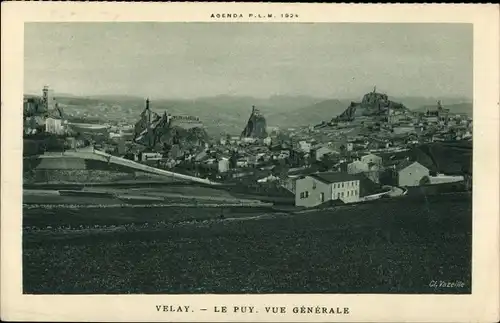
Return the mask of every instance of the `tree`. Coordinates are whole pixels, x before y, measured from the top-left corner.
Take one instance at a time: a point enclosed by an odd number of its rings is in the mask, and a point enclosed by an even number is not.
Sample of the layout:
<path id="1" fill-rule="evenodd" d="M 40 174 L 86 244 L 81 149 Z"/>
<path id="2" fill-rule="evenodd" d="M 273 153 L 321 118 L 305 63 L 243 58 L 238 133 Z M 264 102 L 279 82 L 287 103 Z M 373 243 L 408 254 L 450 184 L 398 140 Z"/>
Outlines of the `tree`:
<path id="1" fill-rule="evenodd" d="M 421 179 L 419 184 L 423 186 L 423 185 L 427 185 L 430 184 L 430 180 L 429 176 L 423 176 L 425 177 L 421 177 L 423 178 Z"/>
<path id="2" fill-rule="evenodd" d="M 280 161 L 272 170 L 272 175 L 273 175 L 282 179 L 287 177 L 288 175 L 289 167 L 287 163 L 285 161 L 281 160 Z"/>
<path id="3" fill-rule="evenodd" d="M 238 158 L 236 150 L 235 152 L 234 150 L 231 154 L 229 161 L 230 168 L 232 169 L 236 168 L 237 164 L 237 160 Z"/>
<path id="4" fill-rule="evenodd" d="M 344 156 L 347 150 L 346 146 L 343 144 L 340 146 L 340 152 L 342 156 Z"/>
<path id="5" fill-rule="evenodd" d="M 337 159 L 331 154 L 326 154 L 322 156 L 320 161 L 318 163 L 318 170 L 321 171 L 328 171 L 337 161 Z"/>

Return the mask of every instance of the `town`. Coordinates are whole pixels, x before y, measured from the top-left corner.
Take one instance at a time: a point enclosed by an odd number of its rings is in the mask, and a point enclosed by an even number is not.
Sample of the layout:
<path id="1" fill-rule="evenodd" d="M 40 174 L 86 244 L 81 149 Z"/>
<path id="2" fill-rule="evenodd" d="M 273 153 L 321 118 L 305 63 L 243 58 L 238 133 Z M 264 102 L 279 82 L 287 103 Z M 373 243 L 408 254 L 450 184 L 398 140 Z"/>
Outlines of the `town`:
<path id="1" fill-rule="evenodd" d="M 426 111 L 412 111 L 399 102 L 392 102 L 386 94 L 377 92 L 377 88 L 361 97 L 361 102 L 352 102 L 343 113 L 321 123 L 312 125 L 298 125 L 294 128 L 268 127 L 264 112 L 257 107 L 249 107 L 249 117 L 245 128 L 238 134 L 223 133 L 217 137 L 207 135 L 201 118 L 187 115 L 172 115 L 167 111 L 153 111 L 154 100 L 144 99 L 144 109 L 133 124 L 117 118 L 97 123 L 85 123 L 86 116 L 68 118 L 52 89 L 45 85 L 40 96 L 24 97 L 24 157 L 84 151 L 98 151 L 143 165 L 159 171 L 133 171 L 134 178 L 162 180 L 162 170 L 206 180 L 245 192 L 264 192 L 269 196 L 288 197 L 296 207 L 313 207 L 371 201 L 382 198 L 404 196 L 416 188 L 447 187 L 443 190 L 471 190 L 472 176 L 471 158 L 472 136 L 472 120 L 469 116 L 452 112 L 439 101 Z M 80 176 L 82 169 L 65 165 L 62 170 L 50 176 L 47 171 L 38 171 L 34 180 L 33 169 L 25 168 L 25 182 L 38 181 L 53 183 L 60 181 L 57 174 L 64 172 L 76 181 L 116 181 L 121 170 L 105 171 L 91 168 L 84 176 Z M 461 148 L 470 152 L 462 157 Z"/>
<path id="2" fill-rule="evenodd" d="M 476 158 L 488 143 L 473 146 L 473 135 L 492 134 L 487 119 L 495 105 L 477 92 L 474 74 L 474 32 L 472 24 L 314 23 L 301 22 L 251 23 L 162 22 L 158 21 L 111 23 L 32 23 L 24 25 L 23 149 L 22 228 L 23 294 L 157 294 L 161 295 L 302 294 L 471 294 L 474 279 L 471 273 L 474 219 L 485 219 L 477 209 L 477 197 L 487 198 L 476 189 L 484 177 L 473 176 L 473 168 L 491 169 L 493 159 Z M 261 314 L 281 312 L 284 307 L 288 314 L 343 315 L 354 310 L 346 304 L 300 303 L 269 304 L 270 311 L 254 308 Z M 151 303 L 150 312 L 167 313 L 184 303 Z M 214 303 L 203 308 L 208 310 L 232 311 L 232 304 Z M 239 303 L 237 312 L 250 314 L 253 304 Z M 439 286 L 441 282 L 461 282 L 453 287 Z M 287 10 L 273 13 L 276 19 Z"/>

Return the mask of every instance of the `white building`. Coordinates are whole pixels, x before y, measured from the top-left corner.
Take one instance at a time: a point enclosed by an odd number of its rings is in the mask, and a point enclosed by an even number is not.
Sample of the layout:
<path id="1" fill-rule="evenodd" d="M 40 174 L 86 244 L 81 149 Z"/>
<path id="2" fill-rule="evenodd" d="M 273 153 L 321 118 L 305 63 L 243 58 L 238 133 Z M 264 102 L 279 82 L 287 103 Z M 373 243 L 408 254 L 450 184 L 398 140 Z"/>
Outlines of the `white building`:
<path id="1" fill-rule="evenodd" d="M 402 126 L 397 126 L 393 128 L 394 134 L 398 135 L 403 134 L 414 133 L 415 131 L 415 127 L 407 125 L 400 125 Z"/>
<path id="2" fill-rule="evenodd" d="M 109 134 L 109 138 L 111 139 L 115 139 L 122 138 L 122 134 L 120 133 L 114 132 L 110 132 Z"/>
<path id="3" fill-rule="evenodd" d="M 437 176 L 429 176 L 429 180 L 430 180 L 429 184 L 437 184 L 452 183 L 457 182 L 464 181 L 464 176 L 459 175 L 455 176 L 451 175 L 437 174 Z"/>
<path id="4" fill-rule="evenodd" d="M 382 157 L 380 157 L 374 154 L 367 154 L 369 155 L 365 155 L 360 158 L 361 162 L 368 164 L 372 163 L 372 164 L 380 166 L 382 165 Z"/>
<path id="5" fill-rule="evenodd" d="M 228 171 L 230 167 L 229 166 L 229 159 L 222 157 L 218 162 L 218 169 L 219 173 L 223 173 Z"/>
<path id="6" fill-rule="evenodd" d="M 311 144 L 305 141 L 299 141 L 298 146 L 299 150 L 306 153 L 309 153 L 311 149 Z"/>
<path id="7" fill-rule="evenodd" d="M 249 143 L 254 143 L 258 141 L 258 139 L 251 137 L 243 137 L 245 138 L 241 138 L 241 142 L 244 143 L 251 144 Z"/>
<path id="8" fill-rule="evenodd" d="M 347 165 L 347 173 L 350 174 L 356 174 L 365 172 L 369 171 L 369 166 L 368 164 L 364 162 L 359 160 L 355 160 Z"/>
<path id="9" fill-rule="evenodd" d="M 272 138 L 268 136 L 269 137 L 267 137 L 263 139 L 263 143 L 267 146 L 270 146 L 272 142 Z"/>
<path id="10" fill-rule="evenodd" d="M 45 124 L 45 131 L 49 133 L 58 134 L 63 134 L 64 132 L 63 122 L 61 119 L 51 118 L 50 117 L 46 119 Z"/>
<path id="11" fill-rule="evenodd" d="M 360 201 L 360 181 L 358 177 L 344 173 L 336 172 L 328 172 L 324 173 L 317 173 L 301 177 L 295 180 L 295 206 L 313 207 L 321 204 L 327 201 L 334 200 L 338 200 L 347 203 L 351 203 Z"/>
<path id="12" fill-rule="evenodd" d="M 338 152 L 331 147 L 327 146 L 323 146 L 315 150 L 315 159 L 317 160 L 321 160 L 324 155 L 336 153 Z"/>
<path id="13" fill-rule="evenodd" d="M 285 159 L 290 157 L 290 151 L 288 150 L 281 150 L 278 156 L 276 156 L 276 159 Z"/>
<path id="14" fill-rule="evenodd" d="M 242 141 L 241 140 L 239 136 L 232 136 L 230 140 L 230 143 L 233 144 L 238 144 Z"/>
<path id="15" fill-rule="evenodd" d="M 396 172 L 395 174 L 397 178 L 397 185 L 402 187 L 407 186 L 417 186 L 421 185 L 421 182 L 424 177 L 429 177 L 429 169 L 417 162 L 406 161 L 401 164 L 396 166 Z"/>
<path id="16" fill-rule="evenodd" d="M 142 153 L 142 161 L 148 161 L 157 160 L 161 160 L 163 157 L 161 153 L 149 152 L 147 153 Z"/>

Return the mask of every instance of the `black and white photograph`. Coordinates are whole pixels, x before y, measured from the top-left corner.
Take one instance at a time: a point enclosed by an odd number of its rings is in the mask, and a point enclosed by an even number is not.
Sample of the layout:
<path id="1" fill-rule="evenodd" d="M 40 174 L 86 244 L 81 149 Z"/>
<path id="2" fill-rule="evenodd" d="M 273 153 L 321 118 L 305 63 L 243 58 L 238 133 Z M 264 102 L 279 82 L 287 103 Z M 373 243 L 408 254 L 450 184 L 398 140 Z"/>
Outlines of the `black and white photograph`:
<path id="1" fill-rule="evenodd" d="M 474 146 L 476 140 L 485 140 L 482 125 L 475 120 L 477 109 L 473 23 L 452 22 L 301 22 L 301 11 L 274 12 L 207 11 L 207 21 L 32 21 L 23 23 L 22 82 L 22 142 L 21 287 L 23 295 L 261 295 L 302 294 L 305 301 L 309 295 L 472 295 L 475 289 L 473 220 L 483 215 L 476 212 L 476 189 L 485 190 L 473 175 L 481 165 Z M 346 321 L 354 308 L 340 303 L 294 307 L 212 306 L 198 309 L 187 303 L 152 301 L 151 312 L 269 313 L 311 313 Z"/>
<path id="2" fill-rule="evenodd" d="M 471 293 L 473 99 L 472 94 L 472 24 L 403 24 L 115 23 L 30 23 L 25 25 L 25 80 L 23 154 L 23 292 L 28 293 L 380 293 Z"/>

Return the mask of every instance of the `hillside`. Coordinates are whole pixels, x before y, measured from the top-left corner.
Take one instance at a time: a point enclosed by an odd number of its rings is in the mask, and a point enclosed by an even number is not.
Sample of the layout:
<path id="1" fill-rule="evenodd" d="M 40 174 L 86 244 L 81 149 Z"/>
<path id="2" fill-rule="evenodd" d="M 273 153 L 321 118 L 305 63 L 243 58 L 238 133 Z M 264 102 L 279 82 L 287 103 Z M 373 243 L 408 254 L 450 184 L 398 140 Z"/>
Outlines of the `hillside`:
<path id="1" fill-rule="evenodd" d="M 375 118 L 383 118 L 387 116 L 391 110 L 396 110 L 402 113 L 406 113 L 408 110 L 403 104 L 390 100 L 386 94 L 374 92 L 366 93 L 363 97 L 361 102 L 351 102 L 349 106 L 343 112 L 332 119 L 336 121 L 352 121 L 360 117 L 367 116 Z"/>
<path id="2" fill-rule="evenodd" d="M 266 98 L 257 98 L 246 96 L 225 96 L 203 97 L 192 99 L 160 99 L 150 98 L 152 110 L 162 114 L 166 108 L 172 114 L 189 115 L 198 116 L 203 122 L 208 133 L 213 136 L 217 136 L 223 133 L 229 133 L 233 135 L 239 135 L 244 128 L 253 105 L 263 113 L 269 127 L 277 126 L 284 128 L 316 124 L 327 121 L 340 114 L 348 108 L 350 103 L 360 99 L 332 99 L 316 98 L 308 96 L 295 96 L 277 95 Z M 58 95 L 57 99 L 70 119 L 75 118 L 80 119 L 84 116 L 93 122 L 99 121 L 119 120 L 132 123 L 136 122 L 145 106 L 145 98 L 123 95 L 104 95 L 84 97 Z M 400 102 L 411 110 L 420 109 L 426 110 L 426 106 L 434 107 L 438 99 L 432 98 L 408 97 L 394 98 L 389 97 L 390 101 Z M 443 98 L 442 102 L 446 108 L 450 108 L 452 112 L 472 111 L 472 105 L 459 99 Z"/>
<path id="3" fill-rule="evenodd" d="M 306 125 L 314 125 L 326 120 L 330 120 L 332 116 L 339 114 L 344 111 L 349 102 L 333 99 L 325 100 L 320 102 L 284 113 L 273 113 L 265 116 L 269 125 L 276 125 L 285 128 Z"/>
<path id="4" fill-rule="evenodd" d="M 415 148 L 410 152 L 413 159 L 418 161 L 431 170 L 448 174 L 456 174 L 460 175 L 464 172 L 472 172 L 472 141 L 459 141 L 457 142 L 445 142 L 425 144 Z"/>
<path id="5" fill-rule="evenodd" d="M 473 111 L 473 104 L 470 102 L 461 102 L 463 103 L 447 104 L 443 104 L 443 108 L 449 109 L 451 114 L 464 114 L 470 117 L 472 117 Z M 428 105 L 422 106 L 414 110 L 417 111 L 421 112 L 425 112 L 428 110 L 435 110 L 436 108 L 436 104 L 432 105 Z"/>

